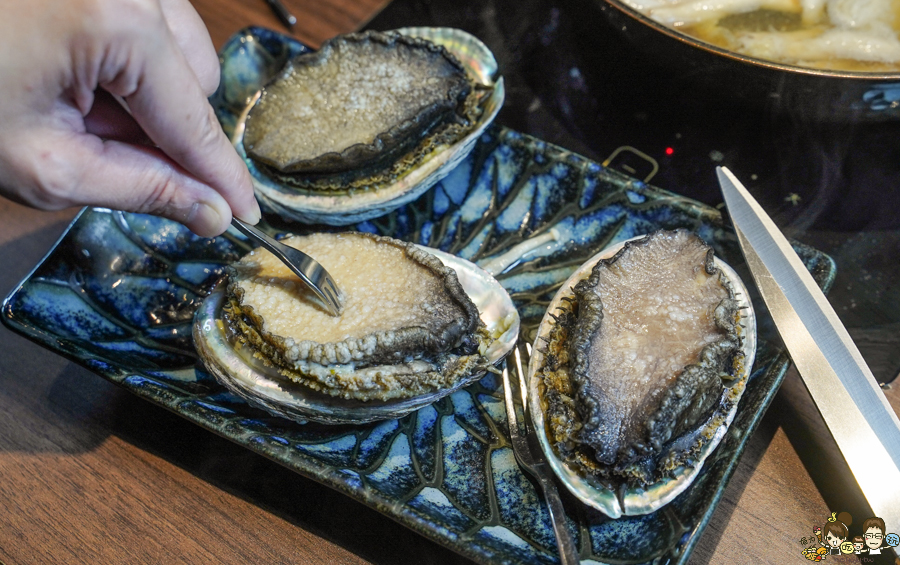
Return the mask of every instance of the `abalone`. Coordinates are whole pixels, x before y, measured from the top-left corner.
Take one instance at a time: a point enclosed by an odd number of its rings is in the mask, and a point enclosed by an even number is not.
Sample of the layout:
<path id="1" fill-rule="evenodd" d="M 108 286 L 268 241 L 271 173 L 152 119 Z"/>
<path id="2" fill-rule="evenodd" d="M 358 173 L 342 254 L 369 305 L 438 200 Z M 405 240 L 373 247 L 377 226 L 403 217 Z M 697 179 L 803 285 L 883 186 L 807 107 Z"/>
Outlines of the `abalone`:
<path id="1" fill-rule="evenodd" d="M 397 179 L 439 147 L 452 145 L 473 128 L 482 110 L 480 103 L 486 91 L 477 87 L 458 60 L 443 47 L 426 40 L 397 34 L 370 31 L 338 36 L 325 43 L 319 51 L 302 55 L 290 61 L 279 75 L 264 88 L 258 101 L 248 113 L 243 138 L 244 149 L 262 171 L 281 183 L 301 189 L 321 191 L 342 191 L 372 187 Z"/>
<path id="2" fill-rule="evenodd" d="M 444 117 L 455 121 L 425 134 L 426 143 L 411 149 L 389 164 L 374 154 L 371 162 L 360 162 L 357 170 L 284 173 L 272 165 L 247 155 L 244 140 L 248 114 L 256 108 L 261 91 L 250 97 L 233 130 L 232 142 L 250 171 L 257 197 L 264 210 L 277 214 L 288 221 L 339 226 L 353 225 L 385 214 L 416 199 L 447 175 L 467 157 L 502 107 L 505 95 L 504 83 L 496 60 L 488 47 L 475 36 L 456 28 L 410 27 L 386 32 L 391 35 L 399 35 L 441 46 L 461 64 L 472 86 L 461 111 Z M 284 63 L 264 64 L 264 72 L 248 80 L 265 86 L 284 74 Z M 456 127 L 476 117 L 475 122 L 463 133 Z M 365 143 L 355 145 L 340 153 L 352 153 L 369 145 Z M 417 136 L 405 136 L 404 141 L 410 141 Z M 272 122 L 280 120 L 275 115 Z M 382 166 L 380 173 L 374 169 Z"/>
<path id="3" fill-rule="evenodd" d="M 433 354 L 411 355 L 412 359 L 384 365 L 360 363 L 327 363 L 338 375 L 335 390 L 323 392 L 308 385 L 309 379 L 293 380 L 284 374 L 285 369 L 273 363 L 241 333 L 241 329 L 226 322 L 223 308 L 230 299 L 225 290 L 225 279 L 202 303 L 195 313 L 193 336 L 197 351 L 210 373 L 231 392 L 246 401 L 275 415 L 303 422 L 313 421 L 325 424 L 359 424 L 400 417 L 430 404 L 479 378 L 505 357 L 515 344 L 519 333 L 519 317 L 509 295 L 490 274 L 469 261 L 440 250 L 415 246 L 433 256 L 456 273 L 458 282 L 477 308 L 483 326 L 475 330 L 479 340 L 478 361 L 470 372 L 443 379 L 449 386 L 432 389 L 435 383 L 418 389 L 431 389 L 418 395 L 407 396 L 416 389 L 418 376 L 404 369 L 404 365 L 439 366 L 439 356 L 449 359 L 455 352 Z M 396 375 L 405 371 L 412 384 L 404 395 L 383 400 L 344 398 L 339 388 L 345 383 L 353 384 L 353 369 L 359 369 L 363 380 L 368 376 L 385 381 L 375 389 L 404 390 Z M 354 268 L 361 273 L 371 273 L 385 267 L 366 256 Z M 303 294 L 293 294 L 285 300 L 307 300 L 313 297 Z M 393 384 L 376 374 L 392 371 Z M 330 259 L 317 256 L 330 270 L 335 267 Z M 373 283 L 385 276 L 382 272 L 371 279 Z M 281 280 L 275 276 L 272 285 L 280 287 Z M 241 310 L 235 316 L 245 316 Z M 271 327 L 264 325 L 264 332 Z"/>
<path id="4" fill-rule="evenodd" d="M 591 504 L 613 516 L 645 513 L 657 509 L 686 488 L 731 421 L 755 352 L 755 319 L 739 278 L 696 235 L 680 230 L 662 231 L 625 243 L 617 252 L 589 262 L 560 290 L 543 322 L 530 368 L 538 395 L 531 405 L 543 427 L 543 443 L 562 464 L 565 484 L 579 496 L 591 488 L 608 494 L 591 493 Z"/>
<path id="5" fill-rule="evenodd" d="M 360 400 L 384 400 L 409 397 L 451 386 L 464 375 L 485 370 L 489 363 L 483 354 L 492 340 L 479 317 L 478 310 L 460 285 L 455 271 L 430 254 L 412 244 L 386 237 L 354 232 L 290 237 L 282 241 L 314 256 L 340 284 L 345 296 L 344 312 L 336 318 L 325 312 L 293 274 L 270 252 L 258 248 L 227 269 L 228 284 L 221 318 L 236 342 L 251 348 L 254 356 L 275 366 L 281 375 L 325 394 Z"/>

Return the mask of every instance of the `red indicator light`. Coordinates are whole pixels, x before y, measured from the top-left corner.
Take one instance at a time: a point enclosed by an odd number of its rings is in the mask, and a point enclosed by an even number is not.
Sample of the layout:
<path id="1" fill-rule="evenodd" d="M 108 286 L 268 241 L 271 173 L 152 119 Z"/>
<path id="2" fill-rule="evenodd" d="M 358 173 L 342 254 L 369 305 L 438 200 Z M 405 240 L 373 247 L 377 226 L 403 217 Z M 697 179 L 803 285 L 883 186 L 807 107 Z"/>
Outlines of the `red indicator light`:
<path id="1" fill-rule="evenodd" d="M 674 154 L 674 149 L 671 147 L 666 147 L 665 152 L 665 154 L 670 156 Z"/>

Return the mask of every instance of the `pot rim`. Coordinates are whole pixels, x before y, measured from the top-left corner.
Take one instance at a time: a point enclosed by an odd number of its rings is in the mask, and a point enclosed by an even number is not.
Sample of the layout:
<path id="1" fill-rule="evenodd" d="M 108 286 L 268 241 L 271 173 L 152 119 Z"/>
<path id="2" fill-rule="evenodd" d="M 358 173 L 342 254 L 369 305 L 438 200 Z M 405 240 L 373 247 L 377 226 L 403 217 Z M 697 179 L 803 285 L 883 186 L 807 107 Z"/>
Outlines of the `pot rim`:
<path id="1" fill-rule="evenodd" d="M 683 33 L 673 28 L 668 27 L 648 17 L 618 0 L 598 0 L 618 10 L 628 17 L 661 33 L 673 39 L 715 55 L 721 56 L 739 63 L 760 67 L 770 70 L 804 75 L 812 77 L 856 80 L 870 82 L 891 80 L 900 82 L 900 71 L 889 72 L 844 71 L 821 69 L 816 69 L 766 60 L 741 54 L 716 46 Z"/>

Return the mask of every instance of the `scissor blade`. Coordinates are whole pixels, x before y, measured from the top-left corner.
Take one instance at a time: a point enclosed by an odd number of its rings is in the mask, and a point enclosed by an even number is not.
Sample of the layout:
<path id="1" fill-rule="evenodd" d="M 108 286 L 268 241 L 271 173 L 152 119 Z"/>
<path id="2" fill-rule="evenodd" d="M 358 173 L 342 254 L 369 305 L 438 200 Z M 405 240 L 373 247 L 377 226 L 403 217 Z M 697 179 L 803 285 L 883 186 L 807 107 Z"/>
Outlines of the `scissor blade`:
<path id="1" fill-rule="evenodd" d="M 727 207 L 737 234 L 738 240 L 756 284 L 794 363 L 824 420 L 874 512 L 894 528 L 900 525 L 900 420 L 889 404 L 873 375 L 838 317 L 800 259 L 772 220 L 728 169 L 719 166 L 717 173 Z"/>

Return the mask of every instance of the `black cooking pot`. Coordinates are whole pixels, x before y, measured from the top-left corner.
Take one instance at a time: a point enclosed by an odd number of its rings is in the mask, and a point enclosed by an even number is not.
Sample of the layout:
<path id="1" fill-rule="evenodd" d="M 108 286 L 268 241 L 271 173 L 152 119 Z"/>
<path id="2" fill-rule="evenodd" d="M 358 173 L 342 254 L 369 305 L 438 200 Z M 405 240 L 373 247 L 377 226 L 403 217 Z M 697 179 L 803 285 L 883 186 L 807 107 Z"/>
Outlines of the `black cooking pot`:
<path id="1" fill-rule="evenodd" d="M 638 49 L 656 59 L 671 71 L 696 81 L 701 88 L 719 91 L 725 96 L 734 97 L 752 105 L 761 105 L 817 121 L 882 121 L 900 119 L 900 72 L 876 73 L 820 70 L 772 62 L 739 54 L 704 42 L 662 25 L 616 0 L 584 0 L 595 10 L 601 11 L 613 27 Z M 582 0 L 573 0 L 583 6 Z"/>

